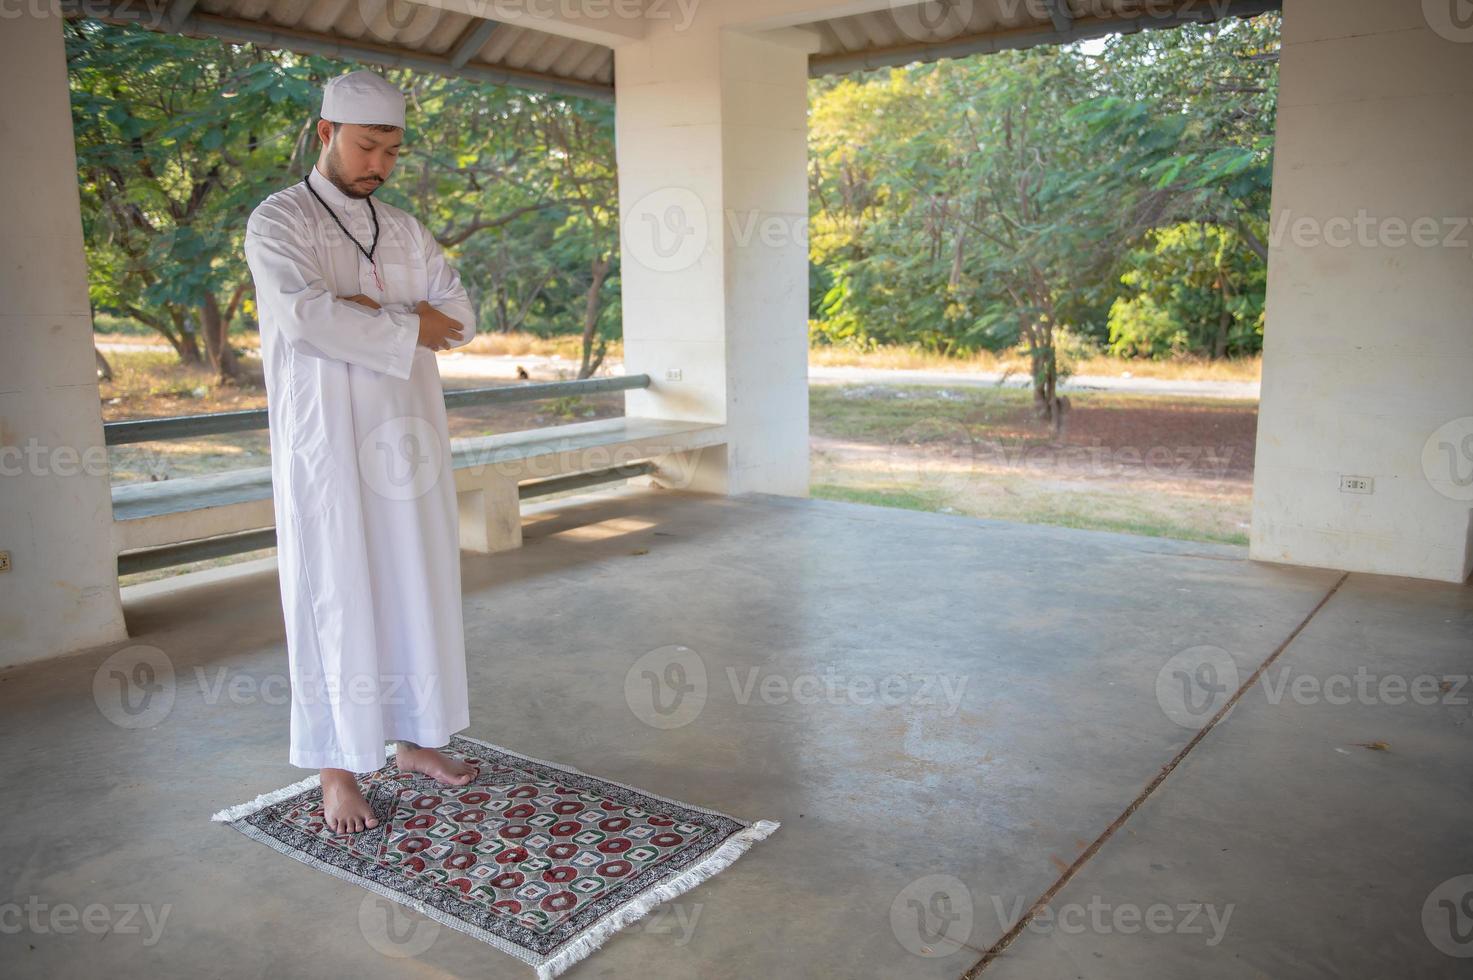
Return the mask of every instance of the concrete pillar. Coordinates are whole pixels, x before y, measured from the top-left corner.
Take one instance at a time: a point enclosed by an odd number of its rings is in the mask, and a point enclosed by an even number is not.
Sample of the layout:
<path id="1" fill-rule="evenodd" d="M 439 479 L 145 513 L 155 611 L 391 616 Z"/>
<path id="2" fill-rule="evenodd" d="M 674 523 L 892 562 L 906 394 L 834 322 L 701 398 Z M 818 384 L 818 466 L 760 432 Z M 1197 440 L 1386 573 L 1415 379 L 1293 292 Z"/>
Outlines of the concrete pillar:
<path id="1" fill-rule="evenodd" d="M 41 5 L 23 7 L 0 28 L 0 265 L 0 523 L 0 550 L 10 552 L 11 569 L 0 573 L 0 665 L 14 664 L 126 638 L 116 575 L 109 476 L 101 423 L 61 20 Z"/>
<path id="2" fill-rule="evenodd" d="M 622 238 L 623 329 L 626 371 L 651 375 L 652 389 L 626 393 L 627 415 L 725 423 L 728 444 L 684 459 L 662 461 L 662 473 L 679 474 L 682 487 L 718 493 L 764 492 L 805 497 L 808 492 L 807 312 L 808 297 L 806 140 L 807 56 L 817 40 L 798 30 L 756 34 L 721 26 L 717 19 L 697 17 L 688 26 L 652 21 L 644 38 L 616 48 L 617 140 Z"/>
<path id="3" fill-rule="evenodd" d="M 1263 560 L 1462 582 L 1473 568 L 1473 189 L 1473 19 L 1459 0 L 1286 0 L 1262 397 L 1253 506 L 1252 556 Z"/>

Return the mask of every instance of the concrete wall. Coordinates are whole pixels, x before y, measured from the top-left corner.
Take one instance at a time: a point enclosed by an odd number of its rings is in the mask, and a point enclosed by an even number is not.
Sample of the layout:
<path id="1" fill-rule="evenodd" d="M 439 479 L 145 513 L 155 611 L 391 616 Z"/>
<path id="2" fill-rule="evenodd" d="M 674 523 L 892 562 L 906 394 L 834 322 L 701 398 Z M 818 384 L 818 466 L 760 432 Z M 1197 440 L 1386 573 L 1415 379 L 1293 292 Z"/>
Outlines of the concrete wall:
<path id="1" fill-rule="evenodd" d="M 1265 560 L 1462 582 L 1473 568 L 1473 197 L 1473 25 L 1457 19 L 1469 6 L 1452 0 L 1286 0 L 1263 385 L 1253 509 L 1252 555 Z M 1343 492 L 1342 477 L 1369 477 L 1372 493 Z"/>
<path id="2" fill-rule="evenodd" d="M 621 212 L 625 370 L 650 374 L 654 386 L 625 396 L 628 415 L 722 422 L 727 426 L 727 446 L 670 466 L 691 489 L 730 493 L 757 491 L 802 496 L 808 493 L 806 57 L 815 39 L 795 30 L 760 36 L 725 27 L 713 17 L 697 17 L 685 30 L 654 22 L 643 39 L 616 49 L 617 141 Z"/>
<path id="3" fill-rule="evenodd" d="M 73 138 L 61 22 L 54 16 L 35 16 L 26 5 L 0 27 L 0 245 L 0 529 L 0 550 L 10 551 L 12 570 L 0 573 L 0 667 L 125 638 L 113 553 L 111 501 L 94 361 Z"/>

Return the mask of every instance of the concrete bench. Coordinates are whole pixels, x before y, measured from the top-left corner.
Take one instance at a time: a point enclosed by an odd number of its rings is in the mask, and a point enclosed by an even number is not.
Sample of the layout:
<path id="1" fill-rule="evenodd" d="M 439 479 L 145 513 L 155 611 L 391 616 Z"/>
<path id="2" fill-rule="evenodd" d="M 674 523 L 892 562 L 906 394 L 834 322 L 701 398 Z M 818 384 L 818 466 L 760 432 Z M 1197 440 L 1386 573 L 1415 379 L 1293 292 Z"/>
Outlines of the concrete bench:
<path id="1" fill-rule="evenodd" d="M 684 454 L 725 443 L 724 428 L 718 424 L 643 418 L 614 418 L 452 441 L 453 466 L 459 506 L 461 548 L 483 554 L 521 546 L 520 500 L 542 488 L 572 488 L 579 474 L 592 474 L 588 484 L 653 470 L 668 482 L 679 482 L 685 474 L 667 471 Z M 255 467 L 208 475 L 118 486 L 112 489 L 115 551 L 120 555 L 273 528 L 274 518 L 270 467 Z M 654 468 L 630 465 L 654 460 Z M 257 547 L 270 546 L 264 539 Z M 663 459 L 666 472 L 659 471 Z"/>

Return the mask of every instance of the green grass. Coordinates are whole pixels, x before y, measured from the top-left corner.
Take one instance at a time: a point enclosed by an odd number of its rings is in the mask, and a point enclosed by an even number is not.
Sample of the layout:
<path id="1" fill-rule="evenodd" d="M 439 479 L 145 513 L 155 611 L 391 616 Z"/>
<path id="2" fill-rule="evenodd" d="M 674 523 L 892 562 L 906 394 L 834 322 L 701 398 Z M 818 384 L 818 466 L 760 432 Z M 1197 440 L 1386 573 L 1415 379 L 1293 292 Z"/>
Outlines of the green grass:
<path id="1" fill-rule="evenodd" d="M 1231 545 L 1247 546 L 1250 540 L 1246 534 L 1220 534 L 1199 526 L 1144 514 L 1140 519 L 1110 517 L 1081 510 L 1041 507 L 1030 512 L 1028 523 L 1088 530 L 1105 531 L 1145 536 Z"/>
<path id="2" fill-rule="evenodd" d="M 810 488 L 810 497 L 836 501 L 884 506 L 917 511 L 936 512 L 947 506 L 945 497 L 939 493 L 903 488 L 877 489 L 828 483 L 815 483 Z"/>
<path id="3" fill-rule="evenodd" d="M 815 434 L 856 440 L 888 443 L 907 431 L 931 424 L 982 427 L 1011 420 L 1031 409 L 1031 393 L 1018 389 L 960 387 L 947 389 L 951 397 L 939 397 L 937 388 L 925 386 L 885 386 L 886 392 L 894 392 L 898 397 L 855 397 L 854 393 L 870 386 L 815 386 L 810 387 L 810 429 Z"/>
<path id="4" fill-rule="evenodd" d="M 1013 371 L 1016 376 L 1028 377 L 1031 361 L 1026 353 L 1019 348 L 996 352 L 980 351 L 972 355 L 949 356 L 926 350 L 917 345 L 889 345 L 870 350 L 816 343 L 810 348 L 810 364 L 886 369 L 951 370 L 981 372 Z M 1105 354 L 1087 345 L 1067 353 L 1065 359 L 1072 368 L 1072 375 L 1118 376 L 1128 372 L 1137 377 L 1242 381 L 1257 381 L 1261 374 L 1261 356 L 1214 360 L 1195 357 L 1184 357 L 1155 360 L 1123 358 Z"/>
<path id="5" fill-rule="evenodd" d="M 813 498 L 890 507 L 933 513 L 945 510 L 958 514 L 1023 523 L 1130 534 L 1141 536 L 1240 546 L 1250 543 L 1246 534 L 1222 534 L 1194 524 L 1145 513 L 1139 519 L 1115 517 L 1089 512 L 1093 499 L 1086 495 L 1078 496 L 1075 507 L 1061 507 L 1040 501 L 1018 514 L 996 515 L 985 513 L 969 513 L 965 502 L 952 499 L 944 493 L 900 485 L 888 488 L 832 483 L 814 483 L 809 493 Z"/>
<path id="6" fill-rule="evenodd" d="M 109 314 L 99 312 L 94 315 L 93 320 L 94 332 L 111 338 L 140 336 L 155 337 L 160 336 L 158 332 L 133 319 L 117 317 Z"/>

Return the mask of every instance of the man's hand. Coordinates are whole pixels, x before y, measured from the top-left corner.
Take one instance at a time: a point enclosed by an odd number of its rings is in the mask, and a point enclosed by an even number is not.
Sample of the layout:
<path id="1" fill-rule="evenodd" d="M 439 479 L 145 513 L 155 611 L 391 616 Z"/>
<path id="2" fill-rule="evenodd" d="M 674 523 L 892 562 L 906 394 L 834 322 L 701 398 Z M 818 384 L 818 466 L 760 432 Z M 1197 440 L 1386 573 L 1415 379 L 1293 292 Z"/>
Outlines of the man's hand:
<path id="1" fill-rule="evenodd" d="M 426 301 L 420 301 L 415 308 L 419 316 L 419 343 L 433 350 L 445 350 L 463 337 L 463 328 L 459 322 L 437 310 Z"/>
<path id="2" fill-rule="evenodd" d="M 419 328 L 418 343 L 434 350 L 445 350 L 463 337 L 463 327 L 459 322 L 442 313 L 426 301 L 420 301 L 416 307 L 416 312 L 419 316 Z M 357 294 L 353 296 L 339 298 L 376 310 L 381 308 L 379 303 L 364 294 Z"/>

